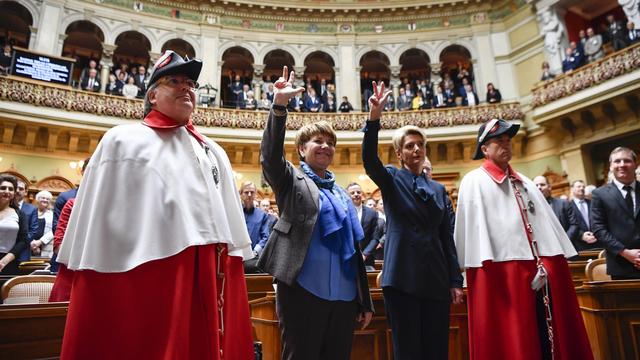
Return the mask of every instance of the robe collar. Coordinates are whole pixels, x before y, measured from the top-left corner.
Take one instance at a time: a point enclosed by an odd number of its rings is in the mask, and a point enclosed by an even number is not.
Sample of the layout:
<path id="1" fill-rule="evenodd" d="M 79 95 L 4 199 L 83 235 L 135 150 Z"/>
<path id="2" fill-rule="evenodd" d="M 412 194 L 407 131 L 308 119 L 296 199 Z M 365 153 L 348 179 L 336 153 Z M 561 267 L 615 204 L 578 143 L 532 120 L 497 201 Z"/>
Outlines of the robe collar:
<path id="1" fill-rule="evenodd" d="M 511 175 L 516 179 L 522 182 L 522 180 L 518 174 L 518 173 L 514 171 L 510 165 L 508 165 L 507 172 L 503 171 L 500 167 L 490 160 L 485 160 L 483 163 L 481 168 L 498 184 L 502 184 L 507 177 Z"/>
<path id="2" fill-rule="evenodd" d="M 143 124 L 151 128 L 156 129 L 173 129 L 177 128 L 181 126 L 185 126 L 186 130 L 202 145 L 206 144 L 204 137 L 196 130 L 190 117 L 187 123 L 183 125 L 178 123 L 174 120 L 166 115 L 156 110 L 152 110 L 143 120 Z"/>

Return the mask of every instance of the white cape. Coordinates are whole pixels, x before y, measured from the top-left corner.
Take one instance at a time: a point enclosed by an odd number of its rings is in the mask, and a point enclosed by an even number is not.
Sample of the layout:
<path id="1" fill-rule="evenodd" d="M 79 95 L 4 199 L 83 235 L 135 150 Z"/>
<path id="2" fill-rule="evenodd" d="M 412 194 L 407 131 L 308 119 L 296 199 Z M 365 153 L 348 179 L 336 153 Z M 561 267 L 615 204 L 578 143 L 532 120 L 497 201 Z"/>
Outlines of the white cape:
<path id="1" fill-rule="evenodd" d="M 57 260 L 73 270 L 91 269 L 101 272 L 123 272 L 150 261 L 170 257 L 191 246 L 218 243 L 228 243 L 229 255 L 249 259 L 253 256 L 240 201 L 228 158 L 221 147 L 207 138 L 210 157 L 184 128 L 157 131 L 142 124 L 116 126 L 106 133 L 95 151 L 85 172 Z M 218 169 L 218 184 L 214 180 L 212 165 Z"/>
<path id="2" fill-rule="evenodd" d="M 513 260 L 530 260 L 534 259 L 525 231 L 524 226 L 512 186 L 508 178 L 499 184 L 481 167 L 468 173 L 461 182 L 458 197 L 454 237 L 460 263 L 466 268 L 481 267 L 483 261 L 490 260 L 497 262 Z M 519 173 L 527 191 L 522 193 L 524 200 L 533 202 L 535 210 L 533 214 L 529 211 L 528 216 L 533 228 L 533 235 L 537 242 L 541 256 L 552 256 L 561 254 L 568 258 L 577 254 L 560 223 L 542 194 L 531 180 Z"/>

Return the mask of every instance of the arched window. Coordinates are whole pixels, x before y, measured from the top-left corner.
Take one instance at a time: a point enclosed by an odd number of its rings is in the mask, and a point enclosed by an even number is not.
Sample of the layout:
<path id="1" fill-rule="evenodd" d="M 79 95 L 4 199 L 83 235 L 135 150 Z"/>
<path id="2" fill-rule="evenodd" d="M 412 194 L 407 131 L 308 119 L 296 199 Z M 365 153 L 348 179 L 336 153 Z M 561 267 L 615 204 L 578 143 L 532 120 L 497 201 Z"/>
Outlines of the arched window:
<path id="1" fill-rule="evenodd" d="M 253 67 L 254 59 L 251 53 L 247 50 L 239 46 L 235 46 L 226 50 L 222 56 L 223 65 L 221 75 L 221 92 L 222 106 L 233 108 L 237 107 L 236 97 L 234 91 L 237 91 L 238 81 L 241 89 L 244 84 L 250 86 L 253 76 Z"/>
<path id="2" fill-rule="evenodd" d="M 426 52 L 419 49 L 414 48 L 407 50 L 400 56 L 399 61 L 401 66 L 400 79 L 408 79 L 410 83 L 415 84 L 421 80 L 427 80 L 431 77 L 430 59 Z"/>
<path id="3" fill-rule="evenodd" d="M 13 1 L 0 1 L 0 45 L 8 44 L 25 48 L 28 48 L 31 34 L 30 28 L 33 24 L 33 20 L 29 11 L 24 7 L 18 3 Z"/>
<path id="4" fill-rule="evenodd" d="M 474 84 L 473 64 L 469 50 L 463 46 L 455 44 L 445 48 L 440 55 L 441 69 L 441 74 L 445 86 L 452 81 L 454 89 L 453 90 L 459 95 L 461 91 L 460 90 L 468 80 L 474 89 L 476 88 Z"/>
<path id="5" fill-rule="evenodd" d="M 186 40 L 176 38 L 168 41 L 162 46 L 162 54 L 167 50 L 171 50 L 183 57 L 187 57 L 190 59 L 196 58 L 196 53 L 194 48 Z"/>
<path id="6" fill-rule="evenodd" d="M 89 21 L 81 20 L 70 24 L 65 31 L 66 37 L 63 45 L 62 56 L 68 57 L 76 59 L 72 76 L 72 82 L 79 82 L 82 76 L 85 76 L 90 66 L 98 70 L 99 62 L 102 56 L 102 44 L 104 41 L 104 35 L 99 27 Z"/>
<path id="7" fill-rule="evenodd" d="M 333 59 L 327 53 L 320 51 L 315 51 L 308 55 L 304 60 L 305 70 L 305 77 L 311 79 L 312 85 L 316 91 L 321 97 L 324 89 L 325 90 L 332 93 L 335 97 L 335 73 L 333 69 L 335 65 Z"/>
<path id="8" fill-rule="evenodd" d="M 372 93 L 372 81 L 377 81 L 378 82 L 383 81 L 389 86 L 390 74 L 390 62 L 387 56 L 381 52 L 377 51 L 370 51 L 363 55 L 360 60 L 361 71 L 360 75 L 361 81 L 360 86 L 362 98 L 362 108 L 364 111 L 368 111 L 368 106 L 367 101 Z"/>
<path id="9" fill-rule="evenodd" d="M 135 31 L 128 31 L 122 33 L 117 37 L 115 42 L 116 48 L 114 52 L 113 59 L 114 66 L 120 68 L 122 64 L 128 65 L 129 72 L 132 72 L 133 68 L 143 66 L 147 69 L 149 68 L 151 44 L 147 37 L 139 32 Z"/>

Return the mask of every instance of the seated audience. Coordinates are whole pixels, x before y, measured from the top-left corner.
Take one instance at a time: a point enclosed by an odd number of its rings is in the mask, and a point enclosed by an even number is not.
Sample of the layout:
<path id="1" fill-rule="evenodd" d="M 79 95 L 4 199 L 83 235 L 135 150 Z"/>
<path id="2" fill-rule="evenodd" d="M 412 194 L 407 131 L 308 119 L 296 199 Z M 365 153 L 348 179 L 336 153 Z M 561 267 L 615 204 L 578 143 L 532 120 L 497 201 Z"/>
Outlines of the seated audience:
<path id="1" fill-rule="evenodd" d="M 246 93 L 246 97 L 245 102 L 243 108 L 247 110 L 256 110 L 258 106 L 258 102 L 257 101 L 254 97 L 254 92 L 250 90 Z"/>
<path id="2" fill-rule="evenodd" d="M 487 86 L 487 90 L 486 99 L 487 103 L 493 104 L 494 103 L 500 103 L 502 99 L 500 91 L 494 87 L 493 83 L 488 83 Z"/>
<path id="3" fill-rule="evenodd" d="M 89 74 L 91 70 L 95 70 L 97 75 L 97 70 L 98 70 L 97 66 L 97 62 L 94 60 L 90 60 L 88 66 L 84 68 L 81 72 L 80 77 L 80 83 L 81 85 L 86 82 L 85 80 L 89 78 Z M 86 90 L 85 88 L 81 86 L 81 89 Z"/>
<path id="4" fill-rule="evenodd" d="M 107 84 L 105 89 L 105 93 L 109 95 L 119 95 L 119 90 L 117 79 L 115 75 L 113 74 L 109 74 L 109 80 Z"/>
<path id="5" fill-rule="evenodd" d="M 343 96 L 342 99 L 342 101 L 339 107 L 339 111 L 343 113 L 348 113 L 354 110 L 353 106 L 352 106 L 348 100 L 347 96 Z"/>
<path id="6" fill-rule="evenodd" d="M 424 108 L 425 104 L 423 94 L 421 90 L 418 90 L 417 94 L 416 95 L 412 100 L 412 104 L 411 106 L 412 110 L 419 110 Z"/>
<path id="7" fill-rule="evenodd" d="M 287 106 L 288 110 L 291 111 L 295 112 L 299 112 L 303 111 L 304 105 L 304 101 L 300 94 L 296 94 L 295 96 L 291 98 Z"/>
<path id="8" fill-rule="evenodd" d="M 54 236 L 52 231 L 53 213 L 50 207 L 52 195 L 49 191 L 43 190 L 36 194 L 36 198 L 38 211 L 38 227 L 36 232 L 30 245 L 32 255 L 51 258 L 53 254 L 53 242 Z"/>
<path id="9" fill-rule="evenodd" d="M 569 47 L 565 49 L 566 56 L 562 63 L 563 72 L 566 73 L 574 70 L 578 68 L 579 64 L 577 59 L 573 56 L 573 50 Z"/>
<path id="10" fill-rule="evenodd" d="M 446 104 L 447 107 L 456 107 L 455 96 L 453 89 L 454 88 L 446 87 L 446 85 L 443 94 Z"/>

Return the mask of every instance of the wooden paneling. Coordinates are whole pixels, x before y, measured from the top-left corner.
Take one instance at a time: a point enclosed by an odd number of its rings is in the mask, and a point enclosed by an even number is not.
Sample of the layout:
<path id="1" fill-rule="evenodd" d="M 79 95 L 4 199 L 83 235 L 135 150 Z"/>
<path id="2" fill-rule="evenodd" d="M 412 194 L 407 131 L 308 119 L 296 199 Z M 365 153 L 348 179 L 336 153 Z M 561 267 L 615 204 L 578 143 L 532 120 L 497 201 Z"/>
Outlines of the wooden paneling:
<path id="1" fill-rule="evenodd" d="M 600 360 L 640 359 L 640 280 L 620 280 L 618 281 L 585 282 L 583 286 L 576 289 L 579 303 L 595 359 Z"/>

